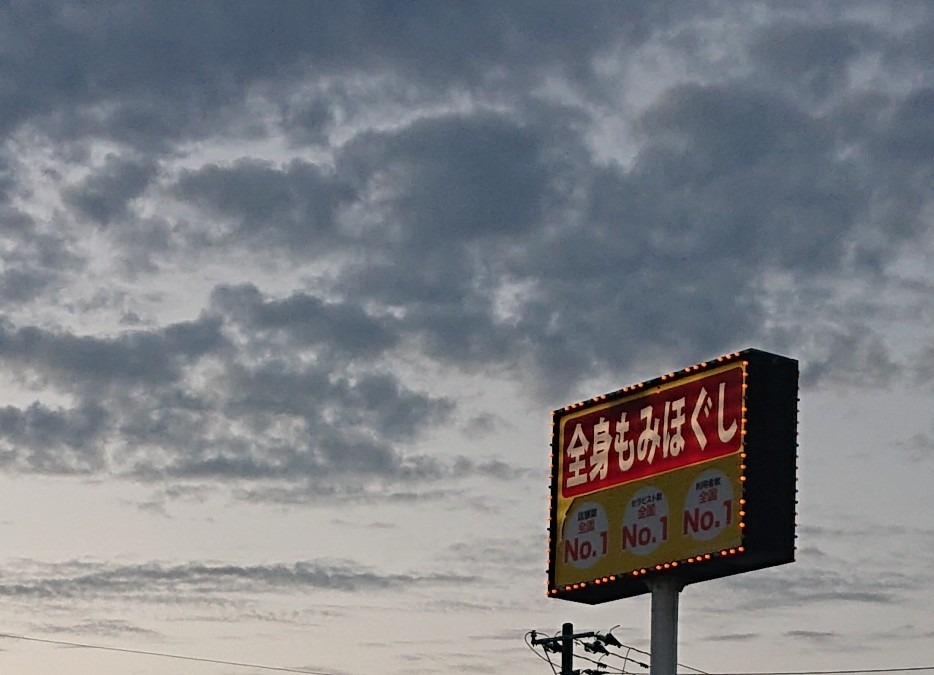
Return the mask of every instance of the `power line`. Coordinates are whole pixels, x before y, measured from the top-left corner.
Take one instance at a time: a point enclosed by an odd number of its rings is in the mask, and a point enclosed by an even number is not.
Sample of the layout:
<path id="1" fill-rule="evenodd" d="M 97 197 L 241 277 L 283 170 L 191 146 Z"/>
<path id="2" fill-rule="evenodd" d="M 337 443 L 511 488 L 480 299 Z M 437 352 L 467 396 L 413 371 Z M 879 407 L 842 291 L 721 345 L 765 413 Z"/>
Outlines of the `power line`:
<path id="1" fill-rule="evenodd" d="M 704 675 L 716 675 L 689 665 L 678 662 L 677 666 L 681 668 L 685 668 L 690 670 L 697 674 Z M 622 648 L 647 656 L 651 656 L 650 652 L 646 651 L 624 643 L 620 643 Z M 609 655 L 618 658 L 634 662 L 645 667 L 645 665 L 629 656 L 627 651 L 627 655 L 621 655 L 614 652 L 610 652 Z M 692 675 L 690 674 L 680 674 L 683 675 Z"/>
<path id="2" fill-rule="evenodd" d="M 123 648 L 32 637 L 7 633 L 0 633 L 0 638 L 4 638 L 76 648 L 88 649 L 165 658 L 193 662 L 205 663 L 280 672 L 295 673 L 306 675 L 338 675 L 329 672 L 295 668 L 273 666 L 233 661 L 182 655 L 168 653 L 127 648 Z"/>
<path id="3" fill-rule="evenodd" d="M 540 638 L 534 629 L 526 634 L 526 643 L 538 657 L 548 662 L 553 672 L 557 675 L 556 667 L 548 654 L 549 651 L 564 651 L 556 646 L 563 645 L 566 640 L 593 654 L 603 654 L 598 658 L 593 658 L 571 651 L 571 660 L 577 658 L 595 665 L 609 675 L 627 675 L 626 667 L 629 662 L 647 669 L 649 665 L 629 656 L 633 651 L 650 657 L 649 652 L 620 642 L 611 632 L 620 626 L 617 625 L 605 633 L 590 631 L 579 633 L 573 633 L 573 627 L 570 635 L 558 633 L 551 637 Z M 677 667 L 689 669 L 700 675 L 712 675 L 700 669 L 678 662 Z M 612 656 L 623 661 L 622 668 L 607 664 L 604 659 Z M 605 646 L 626 649 L 625 655 L 607 650 Z M 565 670 L 576 673 L 572 666 L 562 666 L 562 675 L 566 675 Z M 535 650 L 536 645 L 544 648 L 545 655 L 538 654 Z M 584 642 L 584 638 L 591 638 L 592 642 Z"/>
<path id="4" fill-rule="evenodd" d="M 539 658 L 548 663 L 554 675 L 558 675 L 558 671 L 555 665 L 551 659 L 547 650 L 545 651 L 544 655 L 538 653 L 530 640 L 530 637 L 535 635 L 535 631 L 530 631 L 525 634 L 525 641 L 530 650 Z"/>
<path id="5" fill-rule="evenodd" d="M 611 675 L 617 674 L 620 675 L 627 675 L 625 668 L 621 668 L 614 666 L 610 666 L 602 662 L 602 660 L 594 659 L 585 655 L 577 654 L 575 658 L 597 665 L 601 670 L 601 672 Z"/>
<path id="6" fill-rule="evenodd" d="M 91 644 L 41 638 L 8 633 L 0 633 L 0 638 L 10 639 L 68 647 L 156 657 L 187 661 L 279 672 L 296 673 L 303 675 L 338 675 L 332 672 L 258 664 L 202 657 L 189 656 L 169 653 Z M 866 675 L 934 671 L 934 665 L 926 666 L 893 667 L 879 668 L 822 670 L 709 672 L 704 675 Z M 550 658 L 537 654 L 527 639 L 527 644 L 533 652 L 548 663 L 555 670 Z M 578 656 L 582 659 L 604 667 L 608 667 L 599 661 L 583 656 Z M 649 653 L 627 645 L 622 645 L 628 649 L 642 653 Z M 699 672 L 704 672 L 687 666 L 683 666 Z"/>
<path id="7" fill-rule="evenodd" d="M 752 671 L 730 672 L 715 672 L 709 673 L 706 675 L 860 675 L 884 673 L 897 673 L 930 671 L 934 670 L 934 665 L 929 666 L 896 667 L 882 668 L 860 669 L 820 670 L 788 671 Z"/>
<path id="8" fill-rule="evenodd" d="M 855 669 L 806 670 L 796 671 L 758 671 L 716 672 L 704 671 L 678 662 L 679 668 L 686 668 L 694 672 L 689 674 L 679 670 L 678 675 L 843 675 L 874 675 L 934 671 L 934 665 L 926 666 L 890 667 Z M 620 642 L 613 637 L 612 629 L 606 633 L 593 633 L 595 640 L 601 643 L 627 649 L 625 656 L 612 651 L 599 650 L 605 655 L 597 660 L 582 654 L 577 654 L 576 658 L 592 663 L 609 672 L 628 673 L 625 669 L 628 660 L 647 668 L 646 664 L 636 661 L 629 656 L 629 652 L 636 652 L 650 657 L 651 653 Z M 554 672 L 554 665 L 549 657 L 538 654 L 533 646 L 560 639 L 558 637 L 542 640 L 528 640 L 529 635 L 535 637 L 535 631 L 530 631 L 526 636 L 526 642 L 535 654 L 550 664 Z M 607 665 L 603 659 L 612 656 L 623 660 L 623 669 Z M 574 642 L 585 647 L 585 651 L 594 651 L 574 635 Z"/>

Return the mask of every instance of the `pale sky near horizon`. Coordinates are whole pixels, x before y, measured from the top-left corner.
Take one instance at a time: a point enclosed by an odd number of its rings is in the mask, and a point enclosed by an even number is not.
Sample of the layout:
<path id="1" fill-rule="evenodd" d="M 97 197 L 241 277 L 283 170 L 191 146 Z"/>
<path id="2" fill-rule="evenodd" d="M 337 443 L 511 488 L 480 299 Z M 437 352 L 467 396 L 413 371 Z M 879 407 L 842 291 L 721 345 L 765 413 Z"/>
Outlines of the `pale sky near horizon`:
<path id="1" fill-rule="evenodd" d="M 343 674 L 550 673 L 522 639 L 529 629 L 554 634 L 565 621 L 647 649 L 650 606 L 645 596 L 592 607 L 545 598 L 550 419 L 554 408 L 750 346 L 796 358 L 801 366 L 798 560 L 794 564 L 687 587 L 681 595 L 680 662 L 708 672 L 787 671 L 934 666 L 934 74 L 934 2 L 746 2 L 92 2 L 11 0 L 0 3 L 0 668 L 3 675 L 227 675 L 271 672 L 207 660 Z M 206 658 L 181 662 L 131 651 Z M 54 642 L 109 646 L 126 652 L 69 647 Z"/>

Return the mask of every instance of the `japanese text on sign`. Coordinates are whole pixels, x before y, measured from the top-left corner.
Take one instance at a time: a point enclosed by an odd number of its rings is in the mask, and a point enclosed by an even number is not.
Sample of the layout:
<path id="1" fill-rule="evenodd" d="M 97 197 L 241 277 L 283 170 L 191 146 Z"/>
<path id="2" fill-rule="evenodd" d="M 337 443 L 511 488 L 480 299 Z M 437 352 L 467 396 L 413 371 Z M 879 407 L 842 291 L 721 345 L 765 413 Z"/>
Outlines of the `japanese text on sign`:
<path id="1" fill-rule="evenodd" d="M 743 368 L 738 364 L 694 379 L 660 387 L 608 405 L 567 416 L 562 422 L 560 453 L 562 468 L 561 490 L 565 497 L 573 497 L 729 454 L 742 446 Z"/>

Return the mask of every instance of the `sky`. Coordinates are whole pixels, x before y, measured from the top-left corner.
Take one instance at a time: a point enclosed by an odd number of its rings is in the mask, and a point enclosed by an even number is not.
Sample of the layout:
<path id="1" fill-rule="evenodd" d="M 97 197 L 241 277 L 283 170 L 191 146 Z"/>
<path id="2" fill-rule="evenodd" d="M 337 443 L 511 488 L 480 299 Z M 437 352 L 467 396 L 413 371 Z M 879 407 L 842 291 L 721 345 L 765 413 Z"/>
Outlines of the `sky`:
<path id="1" fill-rule="evenodd" d="M 334 675 L 551 672 L 523 640 L 528 631 L 609 630 L 625 645 L 648 649 L 650 612 L 647 595 L 591 607 L 545 597 L 551 410 L 743 348 L 762 348 L 800 361 L 798 550 L 796 563 L 689 586 L 680 594 L 680 662 L 710 673 L 934 666 L 934 292 L 934 4 L 927 2 L 573 2 L 533 1 L 149 2 L 2 0 L 0 18 L 0 635 L 0 672 L 21 675 L 260 675 L 265 665 Z M 187 661 L 133 653 L 146 651 L 204 659 Z"/>

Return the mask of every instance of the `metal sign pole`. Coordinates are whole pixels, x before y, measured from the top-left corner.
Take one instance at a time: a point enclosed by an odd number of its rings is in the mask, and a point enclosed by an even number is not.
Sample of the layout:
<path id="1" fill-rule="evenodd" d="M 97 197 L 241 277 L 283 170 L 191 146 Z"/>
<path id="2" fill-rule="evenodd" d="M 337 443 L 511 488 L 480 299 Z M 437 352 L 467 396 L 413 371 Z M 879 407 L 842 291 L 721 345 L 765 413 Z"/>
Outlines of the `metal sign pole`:
<path id="1" fill-rule="evenodd" d="M 675 578 L 664 577 L 648 582 L 651 593 L 651 648 L 650 675 L 676 675 L 677 665 L 678 617 L 679 595 L 684 583 Z"/>

